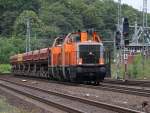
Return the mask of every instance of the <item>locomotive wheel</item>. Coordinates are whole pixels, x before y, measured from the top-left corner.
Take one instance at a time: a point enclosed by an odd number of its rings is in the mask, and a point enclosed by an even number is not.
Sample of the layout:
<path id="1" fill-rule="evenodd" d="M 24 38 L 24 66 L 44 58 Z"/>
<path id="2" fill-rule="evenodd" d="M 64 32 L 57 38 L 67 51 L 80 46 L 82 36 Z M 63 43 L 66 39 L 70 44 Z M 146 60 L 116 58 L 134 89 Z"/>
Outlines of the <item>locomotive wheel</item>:
<path id="1" fill-rule="evenodd" d="M 76 81 L 75 78 L 70 75 L 70 82 L 75 82 Z"/>
<path id="2" fill-rule="evenodd" d="M 69 77 L 69 78 L 71 82 L 76 82 L 77 80 L 77 78 L 75 77 L 77 77 L 75 72 L 74 72 L 70 70 Z"/>
<path id="3" fill-rule="evenodd" d="M 90 81 L 86 81 L 85 84 L 90 85 L 93 83 Z"/>
<path id="4" fill-rule="evenodd" d="M 94 81 L 94 85 L 97 86 L 100 84 L 100 81 Z"/>

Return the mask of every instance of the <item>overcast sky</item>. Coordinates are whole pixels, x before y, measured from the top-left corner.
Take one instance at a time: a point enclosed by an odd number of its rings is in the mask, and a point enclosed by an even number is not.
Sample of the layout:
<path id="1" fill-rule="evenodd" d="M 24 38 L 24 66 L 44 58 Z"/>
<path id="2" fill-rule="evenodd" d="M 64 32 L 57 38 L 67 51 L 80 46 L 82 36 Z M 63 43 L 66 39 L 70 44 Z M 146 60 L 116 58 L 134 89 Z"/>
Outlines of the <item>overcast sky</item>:
<path id="1" fill-rule="evenodd" d="M 143 7 L 143 0 L 122 0 L 122 4 L 123 3 L 130 5 L 135 8 L 141 11 Z M 150 0 L 147 0 L 148 3 L 147 4 L 148 11 L 150 14 Z M 117 1 L 119 0 L 115 0 L 113 1 Z"/>

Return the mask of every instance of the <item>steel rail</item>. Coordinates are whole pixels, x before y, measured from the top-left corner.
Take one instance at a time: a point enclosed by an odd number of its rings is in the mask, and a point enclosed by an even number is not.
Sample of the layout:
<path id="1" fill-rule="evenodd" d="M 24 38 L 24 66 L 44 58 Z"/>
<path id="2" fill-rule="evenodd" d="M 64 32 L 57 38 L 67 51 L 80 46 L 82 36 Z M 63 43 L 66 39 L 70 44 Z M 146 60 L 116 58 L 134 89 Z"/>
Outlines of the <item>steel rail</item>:
<path id="1" fill-rule="evenodd" d="M 131 88 L 130 86 L 126 87 L 126 85 L 122 86 L 121 85 L 119 86 L 120 85 L 117 86 L 113 84 L 108 83 L 110 84 L 102 83 L 100 84 L 102 85 L 96 86 L 88 85 L 80 84 L 80 88 L 81 87 L 89 88 L 99 90 L 104 90 L 109 91 L 122 93 L 134 95 L 148 97 L 150 97 L 150 90 L 148 90 L 144 88 L 141 87 L 137 88 L 132 88 L 134 87 Z"/>
<path id="2" fill-rule="evenodd" d="M 66 94 L 61 93 L 59 92 L 51 91 L 47 90 L 49 91 L 43 89 L 28 85 L 20 84 L 16 82 L 8 81 L 10 80 L 0 79 L 2 81 L 8 82 L 13 84 L 25 87 L 36 90 L 46 93 L 58 96 L 69 99 L 76 101 L 77 101 L 90 105 L 95 106 L 99 108 L 102 108 L 108 110 L 115 111 L 121 113 L 144 113 L 144 112 L 131 109 L 123 107 L 117 105 L 107 104 L 109 103 L 100 102 L 92 100 L 91 100 L 84 98 L 74 96 Z M 41 102 L 42 101 L 45 103 L 52 105 L 54 103 L 48 102 L 45 100 L 41 98 Z M 33 95 L 27 95 L 30 97 L 34 99 L 34 98 L 36 99 L 40 98 Z M 61 106 L 57 105 L 58 106 L 62 109 L 65 108 L 65 110 L 68 109 L 66 106 L 62 106 L 61 104 Z M 71 111 L 71 113 L 82 113 L 82 111 Z M 27 94 L 23 92 L 19 92 L 21 93 L 25 95 Z M 16 92 L 16 89 L 10 88 L 11 90 L 15 90 Z M 70 109 L 69 110 L 70 112 Z"/>
<path id="3" fill-rule="evenodd" d="M 141 88 L 134 88 L 123 86 L 115 86 L 111 84 L 107 85 L 109 84 L 102 84 L 102 86 L 95 87 L 95 89 L 100 89 L 112 91 L 115 92 L 113 91 L 117 92 L 129 94 L 135 95 L 139 96 L 150 97 L 150 90 L 145 89 Z"/>
<path id="4" fill-rule="evenodd" d="M 100 86 L 96 86 L 90 85 L 80 84 L 65 82 L 63 82 L 59 81 L 61 82 L 51 81 L 49 82 L 54 83 L 67 85 L 71 85 L 79 87 L 82 87 L 95 89 L 99 90 L 98 89 L 111 91 L 116 92 L 124 93 L 129 94 L 135 95 L 139 96 L 150 97 L 150 90 L 147 90 L 141 87 L 140 89 L 134 88 L 129 87 L 131 85 L 123 84 L 124 85 L 123 87 L 121 86 L 115 86 L 114 83 L 115 85 L 114 80 L 112 84 L 111 82 L 109 83 L 110 82 L 103 83 L 102 82 Z M 43 80 L 42 78 L 42 81 L 44 81 L 48 82 L 48 80 Z M 107 83 L 111 85 L 106 85 Z M 117 81 L 117 84 L 116 85 L 119 83 Z M 121 85 L 122 85 L 122 84 L 118 84 Z M 124 87 L 127 86 L 128 86 L 128 87 Z M 149 82 L 150 84 L 150 81 Z"/>
<path id="5" fill-rule="evenodd" d="M 125 81 L 121 80 L 107 79 L 106 79 L 102 82 L 106 83 L 117 84 L 124 85 L 133 86 L 137 86 L 150 87 L 150 80 L 129 80 Z"/>
<path id="6" fill-rule="evenodd" d="M 6 85 L 4 85 L 0 83 L 0 87 L 3 87 L 8 89 L 17 93 L 28 97 L 43 103 L 54 107 L 67 112 L 70 113 L 83 113 L 85 112 L 81 111 L 78 109 L 73 108 L 60 104 L 47 100 L 41 97 L 30 94 L 23 91 L 18 90 L 14 88 L 10 87 Z M 19 86 L 21 85 L 20 83 Z"/>

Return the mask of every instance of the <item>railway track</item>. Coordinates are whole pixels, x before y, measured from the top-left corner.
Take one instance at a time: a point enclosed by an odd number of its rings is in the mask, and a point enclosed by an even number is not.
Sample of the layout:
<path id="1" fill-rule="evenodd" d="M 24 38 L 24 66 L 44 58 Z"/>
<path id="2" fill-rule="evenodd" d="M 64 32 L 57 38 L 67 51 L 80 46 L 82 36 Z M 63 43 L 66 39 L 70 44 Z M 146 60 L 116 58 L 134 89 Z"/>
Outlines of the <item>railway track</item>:
<path id="1" fill-rule="evenodd" d="M 117 84 L 122 85 L 137 86 L 146 87 L 150 87 L 150 80 L 129 80 L 125 81 L 121 80 L 107 79 L 105 79 L 104 82 L 105 83 Z"/>
<path id="2" fill-rule="evenodd" d="M 97 113 L 99 113 L 99 111 L 104 110 L 104 112 L 106 112 L 105 110 L 111 111 L 111 113 L 143 113 L 140 111 L 138 111 L 122 107 L 115 105 L 113 105 L 101 102 L 91 100 L 84 98 L 74 96 L 57 92 L 41 89 L 34 86 L 26 85 L 11 81 L 4 79 L 0 79 L 0 87 L 4 87 L 10 90 L 14 91 L 18 93 L 26 96 L 39 101 L 55 107 L 59 109 L 63 110 L 70 113 L 86 113 L 91 112 L 96 113 L 95 111 L 97 111 Z M 53 99 L 55 98 L 56 100 Z M 60 100 L 62 99 L 63 101 Z M 64 100 L 64 104 L 63 102 Z"/>
<path id="3" fill-rule="evenodd" d="M 100 89 L 102 90 L 106 90 L 110 91 L 123 93 L 135 95 L 139 96 L 150 97 L 150 88 L 145 87 L 138 85 L 140 86 L 136 87 L 138 86 L 134 87 L 136 84 L 136 83 L 140 83 L 145 81 L 135 81 L 135 83 L 132 83 L 130 80 L 131 83 L 133 84 L 131 86 L 130 83 L 128 85 L 127 82 L 111 80 L 110 82 L 108 81 L 103 83 L 102 82 L 100 86 L 96 86 L 90 85 L 80 84 L 65 82 L 60 82 L 54 81 L 37 79 L 40 81 L 49 82 L 60 84 L 71 85 L 79 87 L 83 87 L 88 88 L 100 90 Z M 150 85 L 150 81 L 145 82 L 148 84 L 149 83 Z M 33 79 L 34 81 L 34 78 L 30 78 Z M 27 77 L 22 77 L 25 78 Z"/>
<path id="4" fill-rule="evenodd" d="M 150 80 L 129 80 L 125 81 L 121 80 L 110 79 L 106 78 L 103 82 L 104 83 L 112 84 L 119 85 L 135 86 L 146 87 L 150 87 Z M 5 75 L 8 76 L 6 75 L 12 76 L 11 73 L 0 73 L 0 75 Z M 32 79 L 33 78 L 34 80 L 34 77 L 29 77 Z M 60 83 L 64 83 L 63 84 L 65 83 L 60 81 Z M 26 78 L 24 75 L 23 78 Z M 67 81 L 65 84 L 68 84 Z M 45 81 L 47 81 L 46 78 Z M 21 77 L 20 75 L 19 77 Z M 27 78 L 29 78 L 28 76 Z M 38 80 L 40 80 L 39 78 Z M 70 85 L 70 82 L 69 84 Z"/>
<path id="5" fill-rule="evenodd" d="M 83 87 L 90 88 L 99 90 L 102 89 L 100 90 L 105 90 L 114 92 L 118 92 L 123 93 L 135 95 L 139 96 L 150 97 L 150 89 L 147 89 L 143 87 L 134 87 L 123 85 L 116 85 L 108 83 L 103 83 L 99 86 L 85 85 L 81 85 L 83 84 L 79 85 Z"/>
<path id="6" fill-rule="evenodd" d="M 141 86 L 141 85 L 134 87 L 137 83 L 140 84 L 138 83 L 142 84 L 140 83 L 145 81 L 135 81 L 135 83 L 133 83 L 130 81 L 132 84 L 132 86 L 129 82 L 129 85 L 127 82 L 111 80 L 110 82 L 108 81 L 103 83 L 102 82 L 100 86 L 96 86 L 90 85 L 80 84 L 65 82 L 60 82 L 54 81 L 37 79 L 40 81 L 49 82 L 60 84 L 71 85 L 79 87 L 83 87 L 88 88 L 100 90 L 100 89 L 102 90 L 106 90 L 110 91 L 123 93 L 135 95 L 139 96 L 150 97 L 150 87 L 149 89 L 146 87 Z M 148 84 L 149 83 L 150 85 L 150 81 L 145 82 Z M 34 81 L 34 78 L 30 78 L 33 79 Z"/>
<path id="7" fill-rule="evenodd" d="M 150 97 L 150 88 L 145 87 L 141 86 L 136 86 L 136 87 L 132 85 L 124 84 L 117 84 L 109 82 L 107 83 L 103 82 L 105 83 L 101 83 L 101 85 L 97 86 L 90 85 L 80 84 L 73 83 L 63 82 L 51 81 L 47 81 L 50 82 L 60 84 L 70 85 L 79 87 L 83 87 L 88 88 L 100 90 L 105 90 L 114 92 L 118 92 L 122 93 L 135 95 L 139 96 Z M 147 82 L 148 84 L 148 81 Z"/>

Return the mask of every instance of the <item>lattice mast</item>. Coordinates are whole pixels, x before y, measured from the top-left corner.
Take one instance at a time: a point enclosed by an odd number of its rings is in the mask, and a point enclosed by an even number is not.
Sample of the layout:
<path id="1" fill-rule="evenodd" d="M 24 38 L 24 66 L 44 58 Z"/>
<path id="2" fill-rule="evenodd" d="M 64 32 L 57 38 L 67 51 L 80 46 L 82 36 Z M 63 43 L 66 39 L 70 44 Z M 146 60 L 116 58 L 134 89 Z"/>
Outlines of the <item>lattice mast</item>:
<path id="1" fill-rule="evenodd" d="M 147 0 L 143 0 L 143 28 L 147 27 Z"/>

